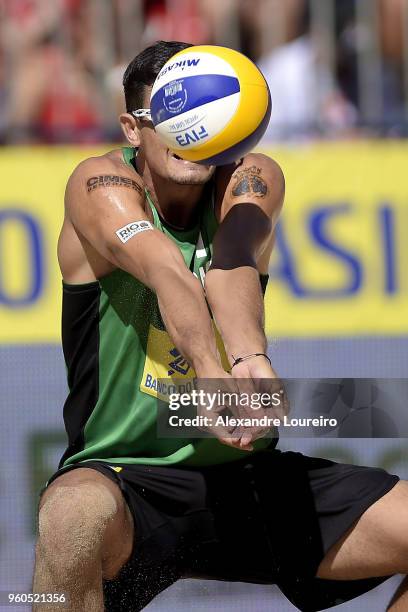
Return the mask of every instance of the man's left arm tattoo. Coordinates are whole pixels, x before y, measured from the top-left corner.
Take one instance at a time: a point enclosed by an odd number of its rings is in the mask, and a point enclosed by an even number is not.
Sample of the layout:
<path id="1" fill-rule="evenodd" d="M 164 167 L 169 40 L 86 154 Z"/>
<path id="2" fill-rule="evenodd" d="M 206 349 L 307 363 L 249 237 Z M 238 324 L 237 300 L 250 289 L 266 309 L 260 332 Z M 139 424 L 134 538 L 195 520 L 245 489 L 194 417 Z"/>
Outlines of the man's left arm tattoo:
<path id="1" fill-rule="evenodd" d="M 268 190 L 267 184 L 261 176 L 262 172 L 261 168 L 252 165 L 251 167 L 235 172 L 234 177 L 235 183 L 231 189 L 231 193 L 232 197 L 240 197 L 244 195 L 249 195 L 261 198 L 266 197 Z"/>

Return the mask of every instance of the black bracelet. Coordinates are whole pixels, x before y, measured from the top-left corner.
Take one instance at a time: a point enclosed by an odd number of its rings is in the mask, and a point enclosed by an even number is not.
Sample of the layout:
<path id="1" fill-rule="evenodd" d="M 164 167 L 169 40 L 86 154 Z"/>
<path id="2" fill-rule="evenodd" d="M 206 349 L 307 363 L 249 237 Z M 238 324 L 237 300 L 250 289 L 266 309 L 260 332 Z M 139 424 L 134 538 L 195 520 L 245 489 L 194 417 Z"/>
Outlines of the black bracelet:
<path id="1" fill-rule="evenodd" d="M 271 365 L 271 361 L 268 355 L 264 353 L 253 353 L 255 354 L 251 354 L 244 356 L 236 358 L 232 355 L 231 355 L 234 360 L 233 365 L 232 363 L 231 370 L 236 365 L 250 358 L 257 356 L 263 356 L 268 360 L 270 365 Z"/>

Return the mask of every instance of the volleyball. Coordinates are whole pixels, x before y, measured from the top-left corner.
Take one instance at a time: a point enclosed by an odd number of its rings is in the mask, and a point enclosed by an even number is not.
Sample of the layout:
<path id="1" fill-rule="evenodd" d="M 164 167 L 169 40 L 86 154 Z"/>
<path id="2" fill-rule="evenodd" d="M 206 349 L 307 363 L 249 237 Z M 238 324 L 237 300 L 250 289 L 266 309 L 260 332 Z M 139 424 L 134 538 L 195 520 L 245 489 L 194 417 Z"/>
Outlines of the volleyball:
<path id="1" fill-rule="evenodd" d="M 194 46 L 177 53 L 163 66 L 153 85 L 151 95 L 151 116 L 157 134 L 173 153 L 185 160 L 212 165 L 225 165 L 239 159 L 255 147 L 266 130 L 271 115 L 271 99 L 269 89 L 264 77 L 255 64 L 244 55 L 234 50 L 219 46 Z"/>

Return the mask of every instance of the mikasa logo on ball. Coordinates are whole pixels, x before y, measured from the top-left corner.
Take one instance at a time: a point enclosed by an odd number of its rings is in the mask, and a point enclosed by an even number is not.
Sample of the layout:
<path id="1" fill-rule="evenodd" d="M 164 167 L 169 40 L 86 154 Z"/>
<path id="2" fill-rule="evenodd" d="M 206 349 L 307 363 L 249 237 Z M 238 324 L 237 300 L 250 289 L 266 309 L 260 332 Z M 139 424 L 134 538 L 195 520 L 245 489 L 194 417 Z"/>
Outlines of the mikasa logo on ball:
<path id="1" fill-rule="evenodd" d="M 164 93 L 163 102 L 164 106 L 168 112 L 173 113 L 177 113 L 181 111 L 185 106 L 187 102 L 187 92 L 183 85 L 183 80 L 177 80 L 171 82 L 164 87 Z"/>
<path id="2" fill-rule="evenodd" d="M 157 81 L 167 73 L 175 68 L 179 68 L 182 70 L 193 66 L 193 67 L 197 66 L 201 59 L 197 58 L 192 58 L 194 59 L 189 59 L 175 62 L 169 65 L 162 70 L 159 74 L 156 80 L 158 80 Z"/>

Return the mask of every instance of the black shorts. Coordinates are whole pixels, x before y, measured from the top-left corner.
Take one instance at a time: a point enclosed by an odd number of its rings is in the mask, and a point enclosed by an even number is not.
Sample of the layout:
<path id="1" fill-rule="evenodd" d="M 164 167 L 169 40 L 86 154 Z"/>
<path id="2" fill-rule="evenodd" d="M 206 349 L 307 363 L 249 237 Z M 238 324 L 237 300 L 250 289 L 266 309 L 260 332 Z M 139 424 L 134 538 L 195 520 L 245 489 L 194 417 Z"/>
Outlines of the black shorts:
<path id="1" fill-rule="evenodd" d="M 282 452 L 276 449 L 258 452 L 235 462 L 198 469 L 161 466 L 110 464 L 95 461 L 80 463 L 60 469 L 48 482 L 70 469 L 85 467 L 95 469 L 115 481 L 120 487 L 133 515 L 135 526 L 135 538 L 132 556 L 115 580 L 103 581 L 106 612 L 135 612 L 142 609 L 161 591 L 180 578 L 190 577 L 277 585 L 288 599 L 300 610 L 310 612 L 324 609 L 348 600 L 376 586 L 388 577 L 350 581 L 332 581 L 315 578 L 318 566 L 325 554 L 367 508 L 392 488 L 399 479 L 381 469 L 336 463 L 323 459 L 311 458 L 295 452 Z M 123 468 L 119 472 L 112 470 L 114 466 Z"/>

